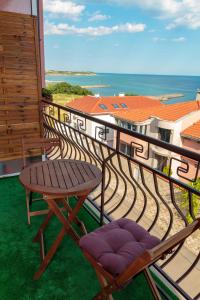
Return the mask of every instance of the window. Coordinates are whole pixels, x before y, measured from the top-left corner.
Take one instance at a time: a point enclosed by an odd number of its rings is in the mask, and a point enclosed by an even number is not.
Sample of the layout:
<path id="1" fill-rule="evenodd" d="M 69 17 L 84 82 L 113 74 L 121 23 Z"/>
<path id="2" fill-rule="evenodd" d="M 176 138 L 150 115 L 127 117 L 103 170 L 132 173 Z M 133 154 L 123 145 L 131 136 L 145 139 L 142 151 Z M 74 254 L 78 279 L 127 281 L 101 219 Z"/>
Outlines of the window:
<path id="1" fill-rule="evenodd" d="M 147 125 L 143 125 L 141 126 L 140 127 L 139 132 L 142 134 L 146 135 L 147 131 Z"/>
<path id="2" fill-rule="evenodd" d="M 102 134 L 109 134 L 109 129 L 107 128 L 103 130 Z"/>
<path id="3" fill-rule="evenodd" d="M 158 128 L 158 131 L 160 140 L 164 141 L 168 143 L 170 142 L 170 140 L 171 130 L 166 129 L 162 128 Z"/>
<path id="4" fill-rule="evenodd" d="M 131 130 L 132 131 L 137 131 L 137 126 L 133 124 L 127 122 L 127 129 Z"/>
<path id="5" fill-rule="evenodd" d="M 132 124 L 127 122 L 127 129 L 132 130 Z"/>
<path id="6" fill-rule="evenodd" d="M 121 121 L 118 119 L 116 119 L 116 122 L 118 126 L 121 126 Z"/>
<path id="7" fill-rule="evenodd" d="M 109 135 L 109 129 L 108 128 L 104 128 L 100 127 L 102 128 L 99 132 L 99 136 L 101 139 L 105 139 L 107 135 L 108 133 Z"/>
<path id="8" fill-rule="evenodd" d="M 126 153 L 126 144 L 124 143 L 120 143 L 120 150 L 122 153 Z"/>
<path id="9" fill-rule="evenodd" d="M 127 128 L 127 122 L 123 121 L 121 121 L 121 127 L 126 128 Z"/>
<path id="10" fill-rule="evenodd" d="M 132 131 L 136 131 L 137 133 L 137 126 L 133 124 L 132 125 Z"/>
<path id="11" fill-rule="evenodd" d="M 157 161 L 157 165 L 156 169 L 160 171 L 163 171 L 163 168 L 167 165 L 168 159 L 167 157 L 164 157 L 157 154 L 155 154 L 155 158 Z"/>
<path id="12" fill-rule="evenodd" d="M 102 104 L 101 104 L 98 106 L 104 110 L 107 110 L 108 109 L 106 105 Z"/>
<path id="13" fill-rule="evenodd" d="M 129 156 L 133 156 L 134 152 L 133 146 L 132 148 L 130 144 L 122 143 L 120 143 L 120 152 L 121 152 Z"/>
<path id="14" fill-rule="evenodd" d="M 115 108 L 120 108 L 118 104 L 113 104 L 111 105 Z"/>
<path id="15" fill-rule="evenodd" d="M 127 145 L 126 149 L 126 153 L 129 157 L 131 154 L 131 146 L 127 144 L 126 147 Z"/>
<path id="16" fill-rule="evenodd" d="M 121 103 L 121 107 L 124 108 L 128 108 L 126 104 L 125 103 Z"/>

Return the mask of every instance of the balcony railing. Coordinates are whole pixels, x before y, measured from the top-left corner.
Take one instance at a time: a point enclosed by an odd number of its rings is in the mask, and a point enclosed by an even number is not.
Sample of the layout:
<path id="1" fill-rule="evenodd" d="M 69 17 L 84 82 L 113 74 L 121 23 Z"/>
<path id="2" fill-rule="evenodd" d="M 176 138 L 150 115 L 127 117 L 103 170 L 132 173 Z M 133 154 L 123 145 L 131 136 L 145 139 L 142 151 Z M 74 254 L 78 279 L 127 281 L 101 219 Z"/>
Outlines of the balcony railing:
<path id="1" fill-rule="evenodd" d="M 195 208 L 195 201 L 200 201 L 200 191 L 196 190 L 191 183 L 196 181 L 200 175 L 200 155 L 187 150 L 117 126 L 76 110 L 51 103 L 43 100 L 42 110 L 44 129 L 44 136 L 49 137 L 59 137 L 62 142 L 64 157 L 68 159 L 84 160 L 95 164 L 102 170 L 103 178 L 101 185 L 88 197 L 88 202 L 91 206 L 94 216 L 98 219 L 100 224 L 117 218 L 126 217 L 134 220 L 163 240 L 180 230 L 196 217 Z M 175 251 L 164 260 L 157 263 L 154 267 L 157 272 L 170 283 L 177 295 L 186 299 L 200 299 L 200 231 L 186 240 L 186 242 L 178 246 Z M 159 163 L 154 155 L 153 147 L 158 147 L 170 153 L 165 172 L 157 170 Z M 123 139 L 131 146 L 128 154 L 123 153 L 120 145 Z M 50 154 L 50 158 L 59 158 L 59 151 Z"/>

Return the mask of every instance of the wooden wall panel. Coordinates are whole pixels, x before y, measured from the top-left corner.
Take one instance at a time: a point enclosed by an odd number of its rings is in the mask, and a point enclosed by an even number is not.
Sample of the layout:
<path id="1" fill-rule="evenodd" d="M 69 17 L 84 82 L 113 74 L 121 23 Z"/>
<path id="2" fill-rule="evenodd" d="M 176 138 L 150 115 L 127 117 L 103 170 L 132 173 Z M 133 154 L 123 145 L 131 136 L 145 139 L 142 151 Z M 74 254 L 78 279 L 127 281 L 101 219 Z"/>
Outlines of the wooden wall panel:
<path id="1" fill-rule="evenodd" d="M 0 12 L 0 161 L 21 158 L 21 141 L 22 137 L 31 138 L 41 136 L 41 131 L 39 109 L 41 94 L 40 57 L 39 59 L 39 39 L 37 27 L 37 17 L 14 13 Z"/>

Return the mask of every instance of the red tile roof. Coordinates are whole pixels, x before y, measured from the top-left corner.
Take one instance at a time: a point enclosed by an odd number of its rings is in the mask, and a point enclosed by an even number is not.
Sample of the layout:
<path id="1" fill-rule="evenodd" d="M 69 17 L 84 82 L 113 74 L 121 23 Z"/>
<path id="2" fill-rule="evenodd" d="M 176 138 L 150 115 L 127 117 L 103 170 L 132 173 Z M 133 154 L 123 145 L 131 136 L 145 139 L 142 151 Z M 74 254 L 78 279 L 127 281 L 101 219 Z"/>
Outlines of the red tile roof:
<path id="1" fill-rule="evenodd" d="M 144 109 L 138 109 L 116 112 L 115 111 L 114 115 L 120 118 L 132 121 L 139 122 L 145 121 L 152 117 L 157 117 L 160 119 L 168 121 L 175 121 L 188 114 L 194 111 L 199 110 L 200 112 L 200 106 L 197 101 L 192 101 L 188 102 L 185 102 L 173 104 L 163 104 L 159 106 L 149 107 L 151 108 L 148 107 Z"/>
<path id="2" fill-rule="evenodd" d="M 200 141 L 200 121 L 196 122 L 198 123 L 195 123 L 191 126 L 184 130 L 181 134 L 182 136 L 191 138 L 197 140 L 195 139 L 199 139 Z"/>
<path id="3" fill-rule="evenodd" d="M 147 107 L 159 107 L 163 105 L 159 100 L 148 97 L 142 96 L 125 96 L 121 97 L 117 96 L 105 97 L 100 97 L 98 98 L 94 96 L 86 96 L 72 101 L 66 104 L 66 106 L 68 106 L 74 109 L 80 110 L 83 112 L 91 114 L 104 114 L 113 113 L 117 111 L 124 111 L 136 109 L 141 108 L 139 109 L 144 109 Z M 108 109 L 105 110 L 100 107 L 101 104 L 105 104 Z M 127 106 L 127 108 L 123 108 L 120 104 L 125 103 Z M 115 108 L 114 109 L 113 104 L 118 104 L 120 108 Z"/>

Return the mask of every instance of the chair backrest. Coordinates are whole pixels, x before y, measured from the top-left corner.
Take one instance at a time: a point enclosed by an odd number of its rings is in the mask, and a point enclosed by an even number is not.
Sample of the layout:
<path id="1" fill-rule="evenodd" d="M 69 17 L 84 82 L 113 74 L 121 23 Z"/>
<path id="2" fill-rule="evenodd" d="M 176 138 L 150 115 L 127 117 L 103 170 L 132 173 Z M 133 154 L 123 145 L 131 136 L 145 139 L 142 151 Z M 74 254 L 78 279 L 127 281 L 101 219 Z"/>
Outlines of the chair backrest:
<path id="1" fill-rule="evenodd" d="M 157 260 L 165 258 L 166 255 L 170 254 L 173 249 L 178 245 L 185 241 L 186 238 L 190 236 L 193 232 L 200 228 L 200 218 L 199 218 L 194 221 L 194 222 L 166 240 L 162 242 L 150 250 L 147 250 L 131 264 L 128 267 L 125 271 L 116 278 L 116 282 L 118 286 L 122 286 L 124 283 L 128 281 L 134 276 L 138 273 L 142 271 L 157 261 Z"/>
<path id="2" fill-rule="evenodd" d="M 27 164 L 27 157 L 29 157 L 35 155 L 45 155 L 49 153 L 52 149 L 53 148 L 58 147 L 59 149 L 61 158 L 63 158 L 62 147 L 60 139 L 56 138 L 34 138 L 30 139 L 23 138 L 22 141 L 22 152 L 23 162 L 23 166 L 24 168 Z"/>

